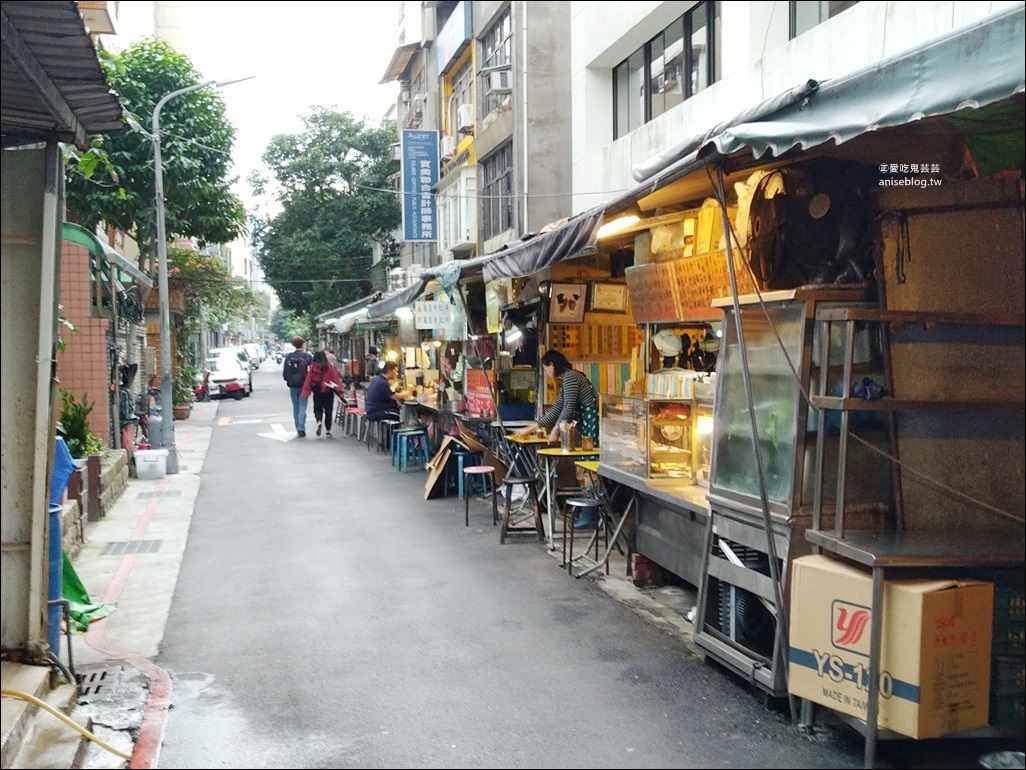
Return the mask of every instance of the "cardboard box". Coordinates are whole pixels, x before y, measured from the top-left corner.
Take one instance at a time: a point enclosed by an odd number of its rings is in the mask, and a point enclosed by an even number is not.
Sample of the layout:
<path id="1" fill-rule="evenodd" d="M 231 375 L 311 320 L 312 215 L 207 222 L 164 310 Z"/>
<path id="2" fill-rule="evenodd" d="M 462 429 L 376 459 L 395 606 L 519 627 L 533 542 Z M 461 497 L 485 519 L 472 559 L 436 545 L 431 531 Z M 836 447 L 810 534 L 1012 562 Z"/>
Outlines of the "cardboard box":
<path id="1" fill-rule="evenodd" d="M 878 726 L 918 740 L 988 725 L 992 633 L 993 583 L 962 580 L 887 580 L 884 590 Z M 820 554 L 796 558 L 792 567 L 789 642 L 789 691 L 793 694 L 863 720 L 867 718 L 867 705 L 872 586 L 871 573 Z"/>

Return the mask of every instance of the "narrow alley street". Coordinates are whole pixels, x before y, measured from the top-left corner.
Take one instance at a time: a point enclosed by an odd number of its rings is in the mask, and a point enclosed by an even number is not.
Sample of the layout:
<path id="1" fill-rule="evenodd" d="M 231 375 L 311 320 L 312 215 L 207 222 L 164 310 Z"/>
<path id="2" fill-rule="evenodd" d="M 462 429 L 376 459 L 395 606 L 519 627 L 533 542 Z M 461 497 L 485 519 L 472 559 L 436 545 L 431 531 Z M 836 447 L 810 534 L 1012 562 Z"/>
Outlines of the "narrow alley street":
<path id="1" fill-rule="evenodd" d="M 205 458 L 194 452 L 205 440 L 187 443 L 177 484 L 203 465 L 179 572 L 167 552 L 150 600 L 127 595 L 107 627 L 106 643 L 130 645 L 133 633 L 160 640 L 149 684 L 169 676 L 170 704 L 156 766 L 169 768 L 254 767 L 727 767 L 860 768 L 863 740 L 848 728 L 825 728 L 808 737 L 790 723 L 786 704 L 765 704 L 748 686 L 713 663 L 700 661 L 685 643 L 602 590 L 595 579 L 573 580 L 532 536 L 518 536 L 501 546 L 486 502 L 472 502 L 470 528 L 463 527 L 463 503 L 456 497 L 424 501 L 424 472 L 403 474 L 351 437 L 316 438 L 311 415 L 306 439 L 292 438 L 289 397 L 275 365 L 254 372 L 253 397 L 197 406 L 187 429 L 210 436 Z M 976 744 L 884 744 L 878 764 L 883 767 L 966 767 L 982 752 Z M 159 497 L 143 538 L 159 538 L 160 549 L 174 549 L 182 521 L 162 521 Z M 144 603 L 149 614 L 133 616 L 162 627 L 127 630 L 128 613 Z M 132 569 L 141 570 L 160 553 L 138 553 Z M 79 571 L 95 582 L 101 574 L 84 563 Z M 94 752 L 91 767 L 114 766 Z M 160 608 L 173 590 L 164 628 Z M 79 651 L 86 662 L 97 650 Z"/>

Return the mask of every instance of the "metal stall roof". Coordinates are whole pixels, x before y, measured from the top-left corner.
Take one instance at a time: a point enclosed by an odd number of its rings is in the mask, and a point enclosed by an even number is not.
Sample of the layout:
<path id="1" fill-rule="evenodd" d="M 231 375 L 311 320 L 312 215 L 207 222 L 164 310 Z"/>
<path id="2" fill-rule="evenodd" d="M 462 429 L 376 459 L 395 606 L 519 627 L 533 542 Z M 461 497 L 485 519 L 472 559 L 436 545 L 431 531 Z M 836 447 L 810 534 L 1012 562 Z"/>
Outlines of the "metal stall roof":
<path id="1" fill-rule="evenodd" d="M 4 2 L 0 7 L 0 30 L 2 34 L 2 55 L 0 61 L 0 109 L 4 146 L 15 146 L 53 137 L 84 149 L 88 147 L 88 135 L 123 132 L 122 109 L 118 96 L 111 90 L 99 63 L 94 45 L 75 2 Z"/>
<path id="2" fill-rule="evenodd" d="M 822 81 L 810 79 L 656 155 L 632 169 L 639 185 L 551 230 L 484 256 L 484 279 L 525 276 L 572 257 L 594 241 L 594 235 L 604 219 L 638 204 L 646 210 L 662 203 L 645 200 L 649 195 L 691 175 L 718 157 L 744 155 L 769 163 L 794 151 L 807 151 L 832 141 L 837 145 L 876 130 L 904 125 L 927 118 L 949 115 L 953 124 L 968 109 L 976 110 L 1023 95 L 1026 65 L 1022 52 L 1026 46 L 1026 8 L 1018 6 L 888 59 L 839 78 Z M 1024 132 L 1012 130 L 1001 151 L 1004 164 L 1022 163 Z M 711 183 L 703 176 L 679 197 L 694 200 L 711 194 Z M 986 123 L 1007 122 L 1007 113 L 978 113 L 977 129 Z M 1019 100 L 1017 126 L 1022 124 L 1022 106 Z"/>

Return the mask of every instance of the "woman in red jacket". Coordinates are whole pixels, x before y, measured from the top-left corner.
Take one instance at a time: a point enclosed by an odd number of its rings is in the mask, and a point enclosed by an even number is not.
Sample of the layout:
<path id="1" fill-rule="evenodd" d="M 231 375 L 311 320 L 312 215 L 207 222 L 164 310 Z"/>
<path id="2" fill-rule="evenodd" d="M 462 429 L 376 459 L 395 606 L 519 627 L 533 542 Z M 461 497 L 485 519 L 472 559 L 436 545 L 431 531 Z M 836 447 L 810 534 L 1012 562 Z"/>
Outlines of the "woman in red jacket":
<path id="1" fill-rule="evenodd" d="M 333 410 L 333 402 L 335 390 L 341 391 L 342 385 L 341 378 L 336 368 L 330 365 L 325 350 L 319 350 L 314 355 L 301 390 L 301 398 L 306 399 L 313 395 L 313 409 L 315 418 L 317 422 L 316 435 L 320 436 L 326 424 L 326 438 L 332 438 L 331 429 Z"/>

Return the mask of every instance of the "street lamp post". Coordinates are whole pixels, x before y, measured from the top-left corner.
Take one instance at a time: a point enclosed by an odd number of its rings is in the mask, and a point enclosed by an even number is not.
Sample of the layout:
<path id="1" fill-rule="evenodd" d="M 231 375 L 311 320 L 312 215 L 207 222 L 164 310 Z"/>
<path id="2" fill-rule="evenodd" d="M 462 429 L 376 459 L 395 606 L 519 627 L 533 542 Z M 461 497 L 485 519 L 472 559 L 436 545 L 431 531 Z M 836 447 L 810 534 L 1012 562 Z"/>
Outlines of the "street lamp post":
<path id="1" fill-rule="evenodd" d="M 221 81 L 208 81 L 171 92 L 160 99 L 154 108 L 151 127 L 151 137 L 153 144 L 155 179 L 155 197 L 157 232 L 159 307 L 160 315 L 159 327 L 161 358 L 161 446 L 168 450 L 166 471 L 172 474 L 179 472 L 177 453 L 174 439 L 170 331 L 170 319 L 167 256 L 167 241 L 164 203 L 159 114 L 164 105 L 174 97 L 199 90 L 209 86 L 220 87 L 249 79 L 248 77 Z"/>

